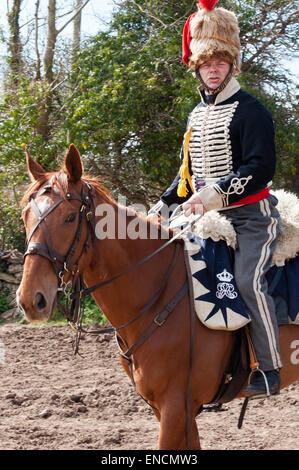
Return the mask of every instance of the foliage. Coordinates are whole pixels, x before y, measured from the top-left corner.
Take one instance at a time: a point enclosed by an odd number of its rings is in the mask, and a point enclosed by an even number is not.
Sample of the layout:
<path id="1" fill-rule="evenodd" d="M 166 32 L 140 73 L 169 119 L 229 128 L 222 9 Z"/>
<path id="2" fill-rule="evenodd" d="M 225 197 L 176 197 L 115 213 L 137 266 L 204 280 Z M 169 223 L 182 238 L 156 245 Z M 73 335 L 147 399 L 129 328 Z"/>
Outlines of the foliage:
<path id="1" fill-rule="evenodd" d="M 84 309 L 84 323 L 104 323 L 107 321 L 102 311 L 96 303 L 92 296 L 86 296 L 85 300 Z"/>
<path id="2" fill-rule="evenodd" d="M 134 22 L 135 29 L 129 26 L 127 32 L 123 23 L 114 25 L 121 30 L 117 36 L 106 33 L 100 34 L 82 54 L 74 75 L 74 80 L 80 87 L 71 104 L 68 123 L 73 141 L 79 142 L 82 152 L 86 148 L 91 171 L 101 174 L 110 185 L 135 202 L 145 203 L 149 198 L 156 198 L 169 181 L 169 176 L 174 176 L 176 170 L 172 160 L 177 160 L 178 150 L 185 126 L 185 113 L 182 113 L 182 107 L 186 107 L 186 99 L 184 103 L 179 89 L 187 85 L 180 82 L 182 67 L 179 60 L 179 45 L 162 30 L 150 37 L 149 22 L 130 10 L 124 21 Z M 141 46 L 136 50 L 136 42 Z"/>
<path id="3" fill-rule="evenodd" d="M 0 315 L 4 312 L 8 310 L 10 308 L 9 303 L 9 301 L 7 299 L 7 292 L 3 289 L 1 290 L 0 291 Z M 1 316 L 0 318 L 1 320 Z"/>
<path id="4" fill-rule="evenodd" d="M 198 101 L 197 82 L 181 61 L 181 33 L 186 19 L 196 8 L 194 0 L 183 0 L 176 2 L 157 0 L 120 0 L 108 29 L 81 46 L 81 52 L 76 63 L 72 61 L 70 44 L 61 42 L 55 50 L 52 84 L 36 75 L 36 66 L 31 53 L 26 56 L 26 45 L 22 49 L 22 74 L 13 77 L 13 86 L 8 62 L 0 102 L 0 248 L 16 247 L 22 249 L 24 241 L 24 233 L 19 208 L 19 201 L 25 186 L 29 181 L 25 167 L 24 145 L 28 146 L 32 155 L 48 170 L 57 168 L 68 144 L 71 140 L 80 148 L 87 171 L 102 178 L 104 182 L 115 194 L 122 193 L 130 202 L 153 203 L 172 180 L 178 170 L 178 157 L 188 115 Z M 293 83 L 286 68 L 298 46 L 298 10 L 294 0 L 221 0 L 218 5 L 235 10 L 239 20 L 242 49 L 243 72 L 239 78 L 243 88 L 260 98 L 273 114 L 275 124 L 278 161 L 275 184 L 299 192 L 298 173 L 298 124 L 296 120 L 297 107 Z M 41 131 L 41 116 L 50 95 L 46 137 Z M 67 68 L 72 62 L 74 66 L 70 75 Z"/>
<path id="5" fill-rule="evenodd" d="M 15 248 L 22 252 L 24 248 L 25 236 L 23 225 L 20 215 L 20 210 L 18 202 L 20 188 L 17 187 L 16 182 L 11 182 L 10 186 L 6 185 L 9 178 L 5 178 L 5 181 L 0 175 L 0 185 L 5 187 L 5 192 L 3 189 L 0 194 L 0 250 L 5 250 L 11 248 Z"/>
<path id="6" fill-rule="evenodd" d="M 65 148 L 66 144 L 64 137 L 60 130 L 61 121 L 59 119 L 53 120 L 51 138 L 48 143 L 36 131 L 36 127 L 39 116 L 39 108 L 45 97 L 49 92 L 48 85 L 41 81 L 34 81 L 29 77 L 24 77 L 20 79 L 20 84 L 18 90 L 12 95 L 9 93 L 5 94 L 2 103 L 0 103 L 0 143 L 1 163 L 5 165 L 16 164 L 17 175 L 24 175 L 25 163 L 24 145 L 29 146 L 30 151 L 33 155 L 38 157 L 39 162 L 47 169 L 50 170 L 57 165 L 57 158 L 59 150 Z"/>
<path id="7" fill-rule="evenodd" d="M 178 170 L 178 156 L 188 115 L 198 101 L 197 84 L 192 75 L 181 62 L 180 52 L 182 27 L 187 17 L 194 9 L 194 2 L 186 0 L 175 4 L 159 0 L 127 0 L 121 2 L 108 31 L 97 36 L 83 50 L 72 75 L 75 90 L 66 123 L 73 141 L 77 142 L 86 158 L 86 163 L 91 172 L 101 175 L 105 183 L 134 202 L 146 203 L 155 201 L 172 180 Z M 273 114 L 276 126 L 276 140 L 278 156 L 277 184 L 294 190 L 298 172 L 296 157 L 298 149 L 294 136 L 298 129 L 294 116 L 294 104 L 289 79 L 282 67 L 277 67 L 277 55 L 293 51 L 296 43 L 295 20 L 297 13 L 294 2 L 277 1 L 263 2 L 253 0 L 236 2 L 222 1 L 220 6 L 236 9 L 239 18 L 243 50 L 244 74 L 239 77 L 243 87 L 262 100 Z"/>
<path id="8" fill-rule="evenodd" d="M 102 311 L 96 303 L 92 296 L 89 295 L 85 297 L 84 304 L 84 311 L 83 322 L 84 324 L 99 323 L 104 323 L 107 321 Z M 57 308 L 57 312 L 53 321 L 57 322 L 58 321 L 65 321 L 65 317 L 64 317 L 62 309 L 61 309 L 58 304 Z M 64 295 L 62 295 L 60 301 L 63 305 L 65 303 L 66 299 Z"/>
<path id="9" fill-rule="evenodd" d="M 61 120 L 53 121 L 51 139 L 47 143 L 41 135 L 36 132 L 36 126 L 39 116 L 39 105 L 48 91 L 41 82 L 33 82 L 28 78 L 24 77 L 19 79 L 19 87 L 13 94 L 5 93 L 0 104 L 0 224 L 0 248 L 5 249 L 11 248 L 24 249 L 25 234 L 20 214 L 20 201 L 25 188 L 30 183 L 26 168 L 25 145 L 27 145 L 31 153 L 43 166 L 48 171 L 58 167 L 59 151 L 66 148 L 64 136 L 61 131 Z"/>

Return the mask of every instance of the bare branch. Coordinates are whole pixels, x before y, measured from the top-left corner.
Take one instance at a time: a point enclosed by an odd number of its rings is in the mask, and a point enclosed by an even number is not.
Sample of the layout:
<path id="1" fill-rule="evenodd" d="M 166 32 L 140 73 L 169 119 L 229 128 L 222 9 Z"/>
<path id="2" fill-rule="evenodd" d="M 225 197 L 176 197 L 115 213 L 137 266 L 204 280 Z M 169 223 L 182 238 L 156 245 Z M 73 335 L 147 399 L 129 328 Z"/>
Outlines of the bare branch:
<path id="1" fill-rule="evenodd" d="M 74 14 L 59 30 L 56 30 L 56 36 L 62 32 L 66 27 L 69 23 L 71 23 L 82 10 L 87 4 L 89 1 L 90 0 L 86 0 L 84 3 Z"/>
<path id="2" fill-rule="evenodd" d="M 170 28 L 186 20 L 186 16 L 188 15 L 188 12 L 181 17 L 175 20 L 171 23 L 165 23 L 156 15 L 151 11 L 148 10 L 150 9 L 145 10 L 134 0 L 132 0 L 132 2 L 141 12 L 141 13 L 150 18 L 151 18 L 162 25 L 163 28 L 166 29 Z M 195 8 L 192 8 L 192 12 L 193 10 Z"/>
<path id="3" fill-rule="evenodd" d="M 273 27 L 272 32 L 273 30 L 273 36 L 267 41 L 262 43 L 260 47 L 257 50 L 251 57 L 251 58 L 246 61 L 243 66 L 243 70 L 246 70 L 253 63 L 256 58 L 264 52 L 272 45 L 280 38 L 286 33 L 286 29 L 288 25 L 293 23 L 295 18 L 299 16 L 298 12 L 294 12 L 289 15 L 287 19 L 283 21 L 280 21 L 280 19 L 277 19 L 274 26 Z M 278 24 L 280 24 L 280 25 L 279 32 L 278 30 L 275 34 L 275 30 Z"/>
<path id="4" fill-rule="evenodd" d="M 145 11 L 135 0 L 132 0 L 132 2 L 141 12 L 143 14 L 150 17 L 151 18 L 158 22 L 165 28 L 168 26 L 157 17 L 150 12 L 149 11 Z"/>
<path id="5" fill-rule="evenodd" d="M 74 20 L 73 29 L 72 52 L 72 61 L 74 64 L 76 57 L 76 56 L 80 48 L 81 36 L 81 11 L 75 18 Z M 82 5 L 83 0 L 74 0 L 75 6 L 75 10 L 78 11 Z"/>
<path id="6" fill-rule="evenodd" d="M 39 54 L 38 39 L 38 13 L 40 0 L 36 0 L 35 9 L 35 48 L 37 60 L 36 61 L 36 67 L 35 65 L 36 71 L 36 79 L 39 80 L 41 76 L 40 70 L 41 66 L 40 53 Z"/>

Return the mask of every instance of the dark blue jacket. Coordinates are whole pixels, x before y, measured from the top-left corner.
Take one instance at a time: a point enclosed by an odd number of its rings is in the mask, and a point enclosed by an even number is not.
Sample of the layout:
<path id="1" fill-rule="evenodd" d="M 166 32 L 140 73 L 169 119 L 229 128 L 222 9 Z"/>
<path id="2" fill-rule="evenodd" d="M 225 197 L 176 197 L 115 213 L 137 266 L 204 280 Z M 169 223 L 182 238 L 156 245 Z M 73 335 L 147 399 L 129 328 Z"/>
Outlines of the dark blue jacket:
<path id="1" fill-rule="evenodd" d="M 216 106 L 238 102 L 238 104 L 230 124 L 229 129 L 232 153 L 232 160 L 233 166 L 232 173 L 218 180 L 213 186 L 212 191 L 218 193 L 215 198 L 221 200 L 221 206 L 224 207 L 233 203 L 239 202 L 243 198 L 256 193 L 267 187 L 268 183 L 272 180 L 275 171 L 276 161 L 274 137 L 274 128 L 272 118 L 269 112 L 262 103 L 245 91 L 241 89 L 224 101 L 214 104 Z M 193 194 L 188 184 L 189 191 L 187 197 L 179 197 L 177 194 L 177 188 L 180 177 L 178 173 L 173 182 L 160 198 L 168 206 L 175 203 L 180 204 L 187 200 Z M 233 189 L 235 184 L 238 180 L 242 182 L 246 181 L 242 192 L 234 192 Z M 195 109 L 207 106 L 203 101 Z M 190 155 L 189 157 L 189 164 L 190 176 L 192 173 L 191 168 Z M 181 152 L 181 162 L 183 157 L 183 149 Z M 219 207 L 209 207 L 212 208 L 221 208 Z"/>

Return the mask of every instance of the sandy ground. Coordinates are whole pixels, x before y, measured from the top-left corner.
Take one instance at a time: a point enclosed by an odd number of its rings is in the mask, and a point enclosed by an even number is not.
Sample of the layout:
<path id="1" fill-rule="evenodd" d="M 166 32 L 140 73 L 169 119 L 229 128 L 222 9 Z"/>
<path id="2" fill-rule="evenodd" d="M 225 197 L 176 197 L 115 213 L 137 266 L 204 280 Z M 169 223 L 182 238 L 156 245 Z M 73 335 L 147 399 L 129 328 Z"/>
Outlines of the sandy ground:
<path id="1" fill-rule="evenodd" d="M 129 379 L 123 370 L 118 359 L 117 348 L 113 335 L 105 333 L 97 337 L 85 335 L 81 342 L 81 356 L 74 356 L 72 346 L 74 334 L 69 327 L 53 325 L 41 326 L 6 324 L 0 326 L 0 450 L 100 450 L 155 450 L 157 446 L 159 425 L 150 408 L 136 393 Z M 243 400 L 237 399 L 226 405 L 222 412 L 202 412 L 197 421 L 203 450 L 299 450 L 299 381 L 282 391 L 280 395 L 266 400 L 253 401 L 249 404 L 242 429 L 238 429 L 237 424 Z"/>

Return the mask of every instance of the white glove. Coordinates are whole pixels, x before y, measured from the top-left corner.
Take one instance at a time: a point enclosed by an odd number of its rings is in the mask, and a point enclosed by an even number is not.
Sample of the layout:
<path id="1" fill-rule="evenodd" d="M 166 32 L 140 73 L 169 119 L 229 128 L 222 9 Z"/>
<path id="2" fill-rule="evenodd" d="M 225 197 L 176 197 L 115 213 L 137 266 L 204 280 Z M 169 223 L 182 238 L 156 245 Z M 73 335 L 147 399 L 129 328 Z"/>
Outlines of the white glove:
<path id="1" fill-rule="evenodd" d="M 161 217 L 161 215 L 163 212 L 163 208 L 165 208 L 165 212 L 167 213 L 166 207 L 168 210 L 168 206 L 161 200 L 160 200 L 153 206 L 152 206 L 148 212 L 147 218 L 156 217 Z"/>

